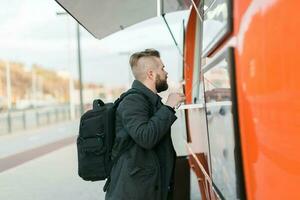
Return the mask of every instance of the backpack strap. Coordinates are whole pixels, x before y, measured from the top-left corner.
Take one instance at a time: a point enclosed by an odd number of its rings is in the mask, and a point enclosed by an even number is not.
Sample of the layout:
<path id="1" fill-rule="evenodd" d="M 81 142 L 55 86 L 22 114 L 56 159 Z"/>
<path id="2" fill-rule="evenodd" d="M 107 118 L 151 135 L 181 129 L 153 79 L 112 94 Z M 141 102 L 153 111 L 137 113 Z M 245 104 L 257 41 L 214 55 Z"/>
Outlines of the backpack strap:
<path id="1" fill-rule="evenodd" d="M 144 97 L 144 100 L 145 98 L 150 105 L 151 105 L 151 103 L 149 99 L 146 95 L 139 91 L 135 89 L 132 88 L 130 89 L 126 92 L 122 94 L 121 95 L 114 103 L 114 106 L 117 107 L 122 100 L 127 96 L 131 94 L 138 94 Z"/>
<path id="2" fill-rule="evenodd" d="M 150 105 L 152 104 L 151 103 L 147 96 L 139 91 L 135 89 L 131 89 L 133 88 L 130 89 L 126 92 L 121 95 L 120 98 L 119 98 L 115 101 L 114 106 L 118 106 L 121 101 L 127 96 L 131 94 L 139 94 L 143 96 L 147 101 Z M 121 155 L 132 147 L 135 143 L 133 141 L 131 144 L 119 152 L 117 156 L 113 159 L 113 161 L 112 165 L 115 164 L 115 163 Z M 154 113 L 153 109 L 152 108 L 151 111 L 151 117 Z M 151 107 L 153 106 L 149 106 Z"/>
<path id="3" fill-rule="evenodd" d="M 139 94 L 143 96 L 151 106 L 151 103 L 147 96 L 144 94 L 135 89 L 131 88 L 126 92 L 121 95 L 114 103 L 115 108 L 117 108 L 121 101 L 127 96 L 131 94 Z M 119 151 L 117 155 L 112 161 L 110 169 L 112 168 L 114 164 L 115 164 L 122 154 L 129 150 L 135 143 L 132 140 L 131 143 L 125 148 Z M 107 180 L 103 188 L 103 191 L 106 192 L 110 184 L 111 178 L 112 177 L 108 176 Z M 152 112 L 151 115 L 155 114 L 154 113 L 153 109 L 150 111 Z"/>

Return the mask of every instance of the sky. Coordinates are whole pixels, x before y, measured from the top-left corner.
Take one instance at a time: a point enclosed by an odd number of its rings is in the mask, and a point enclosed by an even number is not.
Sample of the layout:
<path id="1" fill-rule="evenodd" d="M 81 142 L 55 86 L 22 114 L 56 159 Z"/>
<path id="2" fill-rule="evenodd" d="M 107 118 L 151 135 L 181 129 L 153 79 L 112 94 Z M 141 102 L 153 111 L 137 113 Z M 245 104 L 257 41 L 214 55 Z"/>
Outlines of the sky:
<path id="1" fill-rule="evenodd" d="M 61 71 L 68 71 L 74 78 L 78 78 L 76 40 L 76 31 L 75 20 L 69 16 L 65 15 L 57 15 L 56 12 L 61 12 L 64 10 L 53 0 L 9 0 L 11 1 L 0 0 L 0 60 L 6 60 L 15 61 L 23 63 L 29 68 L 34 64 L 38 64 L 46 68 Z M 178 75 L 178 66 L 180 62 L 180 55 L 161 17 L 151 19 L 128 28 L 113 34 L 101 40 L 96 39 L 89 33 L 85 29 L 81 28 L 81 39 L 82 65 L 83 81 L 113 85 L 118 85 L 127 84 L 130 80 L 129 76 L 130 74 L 128 60 L 130 54 L 138 50 L 142 50 L 146 48 L 155 48 L 161 51 L 163 61 L 169 73 L 169 77 L 176 79 Z M 168 14 L 166 18 L 170 25 L 175 37 L 178 42 L 182 41 L 182 19 L 187 20 L 188 15 L 188 11 L 183 11 L 172 14 Z"/>

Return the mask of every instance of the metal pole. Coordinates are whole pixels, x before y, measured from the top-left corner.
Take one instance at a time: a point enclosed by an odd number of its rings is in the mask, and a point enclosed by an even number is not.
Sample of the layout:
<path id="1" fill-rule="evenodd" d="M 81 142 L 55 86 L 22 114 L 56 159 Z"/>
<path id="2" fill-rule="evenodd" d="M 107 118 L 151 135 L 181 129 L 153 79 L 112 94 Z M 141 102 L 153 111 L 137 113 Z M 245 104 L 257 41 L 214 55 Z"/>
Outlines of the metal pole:
<path id="1" fill-rule="evenodd" d="M 80 36 L 80 28 L 79 23 L 76 23 L 77 41 L 77 52 L 78 64 L 79 82 L 80 103 L 80 111 L 81 115 L 82 115 L 84 111 L 83 102 L 82 82 L 82 78 L 81 61 L 81 53 Z M 74 102 L 72 96 L 72 95 L 74 88 L 74 84 L 70 74 L 69 86 L 70 96 L 70 100 L 71 118 L 74 114 Z M 60 15 L 68 15 L 68 13 L 64 12 L 58 12 L 55 14 Z M 70 73 L 71 75 L 71 71 L 70 69 Z"/>
<path id="2" fill-rule="evenodd" d="M 68 36 L 68 44 L 69 48 L 68 57 L 69 77 L 69 100 L 70 118 L 71 120 L 75 119 L 75 110 L 74 97 L 73 92 L 74 94 L 74 84 L 72 75 L 71 58 L 70 51 L 71 47 L 70 32 L 70 26 L 69 19 L 70 19 L 69 17 L 67 18 L 68 22 L 67 32 Z"/>
<path id="3" fill-rule="evenodd" d="M 157 0 L 157 16 L 161 16 L 161 15 L 165 13 L 162 11 L 164 11 L 164 7 L 163 0 Z"/>
<path id="4" fill-rule="evenodd" d="M 81 61 L 81 55 L 80 38 L 80 28 L 78 22 L 76 27 L 77 31 L 77 44 L 78 60 L 78 65 L 79 81 L 79 85 L 80 101 L 80 107 L 81 115 L 82 115 L 84 111 L 83 102 L 82 84 L 82 78 Z"/>
<path id="5" fill-rule="evenodd" d="M 6 86 L 7 102 L 7 111 L 8 115 L 7 113 L 8 130 L 9 134 L 12 130 L 11 121 L 11 112 L 10 114 L 12 105 L 11 86 L 11 82 L 10 69 L 10 64 L 7 60 L 6 63 Z"/>

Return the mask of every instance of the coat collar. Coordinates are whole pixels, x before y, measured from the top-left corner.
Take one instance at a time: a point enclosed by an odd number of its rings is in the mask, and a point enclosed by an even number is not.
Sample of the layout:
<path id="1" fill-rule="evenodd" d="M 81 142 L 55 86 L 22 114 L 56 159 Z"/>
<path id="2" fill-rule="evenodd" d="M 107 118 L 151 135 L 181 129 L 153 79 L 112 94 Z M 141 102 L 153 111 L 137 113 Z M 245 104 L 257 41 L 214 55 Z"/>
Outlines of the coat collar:
<path id="1" fill-rule="evenodd" d="M 160 96 L 156 94 L 151 90 L 147 87 L 141 82 L 137 80 L 134 80 L 133 84 L 132 82 L 132 88 L 137 90 L 142 93 L 146 96 L 147 96 L 149 101 L 154 105 L 156 106 L 157 105 L 160 100 L 161 102 L 161 98 Z"/>

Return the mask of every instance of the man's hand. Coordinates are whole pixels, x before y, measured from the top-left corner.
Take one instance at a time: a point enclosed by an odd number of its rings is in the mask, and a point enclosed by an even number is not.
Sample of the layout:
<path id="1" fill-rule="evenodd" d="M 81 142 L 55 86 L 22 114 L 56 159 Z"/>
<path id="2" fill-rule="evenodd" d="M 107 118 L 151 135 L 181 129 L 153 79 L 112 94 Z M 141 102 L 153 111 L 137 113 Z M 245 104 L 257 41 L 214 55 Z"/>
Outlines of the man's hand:
<path id="1" fill-rule="evenodd" d="M 180 103 L 184 102 L 185 99 L 185 95 L 181 93 L 170 93 L 167 100 L 166 105 L 167 105 L 173 108 L 178 107 L 176 106 L 180 105 Z"/>

